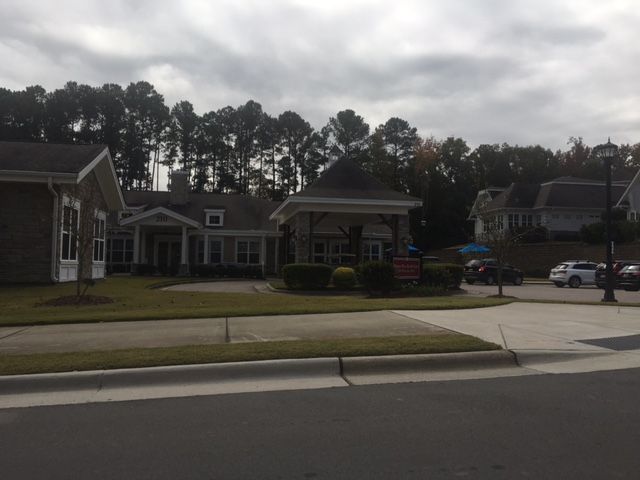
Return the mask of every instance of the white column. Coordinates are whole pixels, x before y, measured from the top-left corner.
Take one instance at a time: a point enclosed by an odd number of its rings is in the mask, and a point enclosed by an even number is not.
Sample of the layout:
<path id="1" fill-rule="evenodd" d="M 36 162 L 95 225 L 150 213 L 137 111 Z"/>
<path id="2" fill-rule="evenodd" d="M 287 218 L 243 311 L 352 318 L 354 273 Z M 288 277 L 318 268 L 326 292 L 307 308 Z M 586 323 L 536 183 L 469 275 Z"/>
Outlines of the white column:
<path id="1" fill-rule="evenodd" d="M 209 264 L 209 235 L 205 233 L 204 238 L 204 244 L 203 263 L 205 264 Z"/>
<path id="2" fill-rule="evenodd" d="M 140 257 L 141 263 L 147 264 L 148 263 L 146 252 L 146 232 L 141 231 L 140 248 Z"/>
<path id="3" fill-rule="evenodd" d="M 140 262 L 140 225 L 136 225 L 135 227 L 134 234 L 134 245 L 133 260 L 134 264 L 139 264 Z"/>
<path id="4" fill-rule="evenodd" d="M 183 225 L 182 230 L 181 253 L 181 265 L 183 265 L 187 264 L 188 254 L 188 246 L 187 227 Z"/>
<path id="5" fill-rule="evenodd" d="M 266 237 L 263 235 L 261 238 L 261 252 L 260 252 L 262 268 L 263 275 L 265 274 L 266 260 Z"/>

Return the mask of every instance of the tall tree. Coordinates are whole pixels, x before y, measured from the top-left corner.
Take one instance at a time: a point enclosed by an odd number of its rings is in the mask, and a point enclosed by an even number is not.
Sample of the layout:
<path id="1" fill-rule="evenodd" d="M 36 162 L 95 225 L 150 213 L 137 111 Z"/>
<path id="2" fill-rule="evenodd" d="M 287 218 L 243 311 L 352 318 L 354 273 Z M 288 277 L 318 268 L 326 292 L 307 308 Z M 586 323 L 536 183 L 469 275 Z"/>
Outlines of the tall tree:
<path id="1" fill-rule="evenodd" d="M 337 113 L 336 117 L 331 117 L 327 126 L 332 136 L 333 142 L 341 151 L 343 157 L 353 160 L 361 161 L 366 149 L 369 132 L 369 125 L 365 123 L 363 118 L 350 109 L 346 109 Z"/>

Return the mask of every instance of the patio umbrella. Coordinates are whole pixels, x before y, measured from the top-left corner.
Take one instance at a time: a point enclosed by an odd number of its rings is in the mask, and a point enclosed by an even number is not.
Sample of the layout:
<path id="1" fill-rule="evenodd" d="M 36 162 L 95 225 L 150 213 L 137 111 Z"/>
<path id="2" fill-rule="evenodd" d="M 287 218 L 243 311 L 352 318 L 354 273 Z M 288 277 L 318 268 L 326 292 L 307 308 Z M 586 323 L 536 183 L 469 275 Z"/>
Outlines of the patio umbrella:
<path id="1" fill-rule="evenodd" d="M 491 251 L 488 247 L 476 244 L 477 243 L 471 243 L 469 244 L 463 248 L 458 250 L 458 252 L 463 254 L 478 253 L 487 253 Z"/>

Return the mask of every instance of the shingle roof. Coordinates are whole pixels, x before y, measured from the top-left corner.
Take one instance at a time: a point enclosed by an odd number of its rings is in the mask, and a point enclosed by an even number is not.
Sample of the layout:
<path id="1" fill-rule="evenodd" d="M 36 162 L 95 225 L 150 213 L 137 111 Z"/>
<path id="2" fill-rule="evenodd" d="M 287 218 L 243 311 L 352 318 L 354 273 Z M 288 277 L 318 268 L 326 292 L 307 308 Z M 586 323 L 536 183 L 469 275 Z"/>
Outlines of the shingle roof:
<path id="1" fill-rule="evenodd" d="M 100 154 L 107 147 L 103 145 L 72 145 L 40 143 L 0 141 L 0 170 L 24 172 L 40 172 L 77 174 Z"/>
<path id="2" fill-rule="evenodd" d="M 541 186 L 538 196 L 532 208 L 556 207 L 561 208 L 584 208 L 603 209 L 606 201 L 606 187 L 604 183 L 600 184 L 569 184 L 550 183 Z M 612 202 L 615 204 L 625 191 L 626 185 L 619 185 L 612 185 Z"/>
<path id="3" fill-rule="evenodd" d="M 606 192 L 605 183 L 601 182 L 573 177 L 561 177 L 542 184 L 531 184 L 513 183 L 503 192 L 495 197 L 487 205 L 487 210 L 492 210 L 510 208 L 576 208 L 597 209 L 604 208 Z M 625 191 L 628 182 L 617 182 L 612 185 L 612 202 L 616 203 Z"/>
<path id="4" fill-rule="evenodd" d="M 170 205 L 170 192 L 126 191 L 124 195 L 126 202 L 129 206 L 137 206 L 146 205 L 145 210 L 147 211 L 157 207 L 163 207 L 204 224 L 204 209 L 225 209 L 224 229 L 253 230 L 267 230 L 276 231 L 276 222 L 268 220 L 269 216 L 277 207 L 280 203 L 272 201 L 249 196 L 234 194 L 190 193 L 187 205 Z"/>
<path id="5" fill-rule="evenodd" d="M 354 161 L 344 158 L 337 161 L 322 174 L 318 179 L 305 189 L 292 195 L 292 197 L 310 197 L 363 199 L 410 201 L 414 202 L 420 199 L 398 192 L 390 188 L 363 170 Z"/>
<path id="6" fill-rule="evenodd" d="M 536 197 L 540 188 L 540 185 L 536 184 L 512 183 L 509 187 L 490 201 L 486 208 L 490 210 L 504 208 L 531 208 L 536 200 Z"/>

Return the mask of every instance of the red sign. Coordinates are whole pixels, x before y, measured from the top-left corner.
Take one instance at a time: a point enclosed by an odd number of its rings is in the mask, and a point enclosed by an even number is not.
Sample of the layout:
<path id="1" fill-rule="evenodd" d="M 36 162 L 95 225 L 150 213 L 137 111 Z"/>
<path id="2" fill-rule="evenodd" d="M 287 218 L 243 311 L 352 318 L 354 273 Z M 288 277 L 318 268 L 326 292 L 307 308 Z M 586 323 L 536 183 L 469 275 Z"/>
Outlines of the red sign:
<path id="1" fill-rule="evenodd" d="M 421 276 L 420 268 L 421 266 L 420 258 L 410 257 L 393 257 L 394 277 L 399 280 L 419 280 Z"/>

